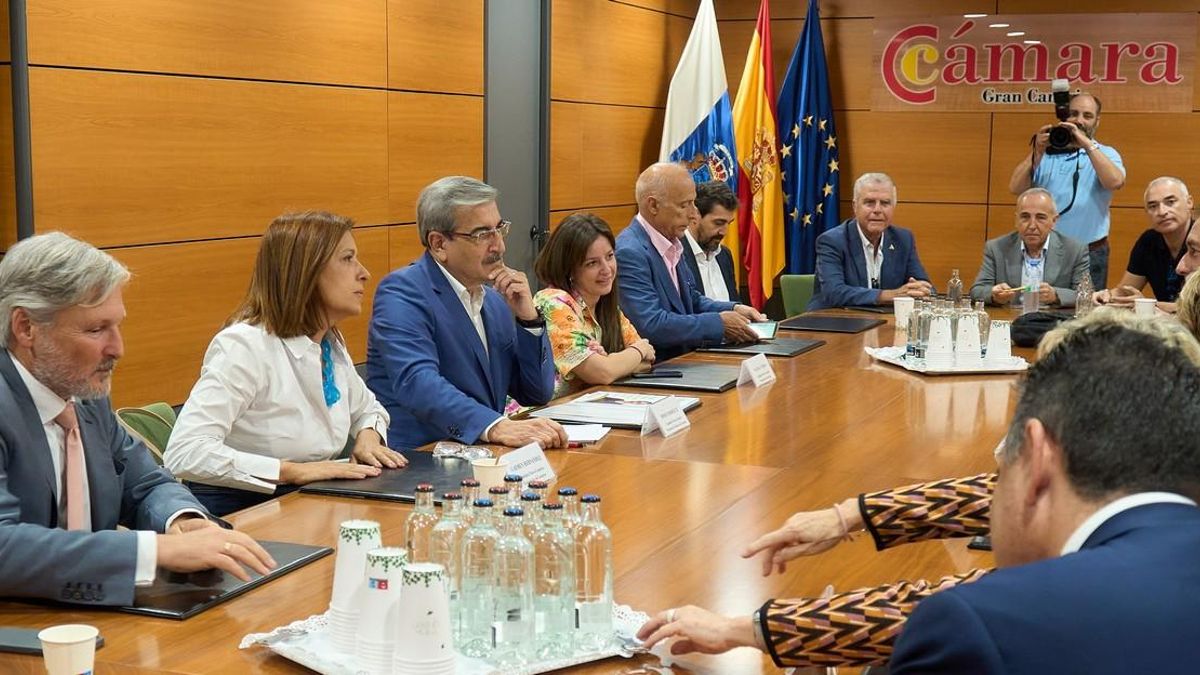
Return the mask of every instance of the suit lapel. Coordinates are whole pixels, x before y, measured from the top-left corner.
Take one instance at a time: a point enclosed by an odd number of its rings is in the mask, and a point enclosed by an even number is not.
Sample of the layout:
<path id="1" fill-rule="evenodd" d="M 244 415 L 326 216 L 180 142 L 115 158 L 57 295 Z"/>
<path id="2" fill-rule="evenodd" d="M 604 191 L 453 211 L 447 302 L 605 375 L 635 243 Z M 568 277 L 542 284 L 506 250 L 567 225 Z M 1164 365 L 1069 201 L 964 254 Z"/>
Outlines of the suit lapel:
<path id="1" fill-rule="evenodd" d="M 482 311 L 484 325 L 489 344 L 490 354 L 498 356 L 506 352 L 504 341 L 504 337 L 499 329 L 500 322 L 504 320 L 504 313 L 490 301 L 489 294 L 485 288 L 484 305 Z M 506 392 L 498 390 L 499 385 L 504 379 L 501 372 L 503 364 L 501 358 L 488 358 L 488 388 L 491 393 L 493 407 L 503 410 Z"/>
<path id="2" fill-rule="evenodd" d="M 93 418 L 93 407 L 77 403 L 76 408 L 84 454 L 87 475 L 92 527 L 93 531 L 116 528 L 120 515 L 120 504 L 123 498 L 123 491 L 120 485 L 121 476 L 124 472 L 124 460 L 112 455 L 109 439 L 104 438 L 100 426 Z M 111 495 L 122 495 L 121 499 L 113 500 Z M 117 513 L 112 512 L 112 506 L 117 506 Z"/>
<path id="3" fill-rule="evenodd" d="M 1057 276 L 1062 268 L 1065 251 L 1063 246 L 1060 241 L 1055 241 L 1053 246 L 1050 246 L 1049 250 L 1045 252 L 1045 267 L 1043 280 L 1053 286 L 1053 281 Z M 1047 244 L 1049 244 L 1049 237 L 1053 237 L 1054 233 L 1052 231 L 1048 237 Z M 1069 279 L 1067 284 L 1070 285 Z"/>
<path id="4" fill-rule="evenodd" d="M 678 313 L 687 313 L 680 291 L 676 289 L 671 282 L 667 268 L 662 256 L 658 252 L 645 229 L 636 218 L 629 227 L 637 227 L 636 231 L 642 242 L 643 246 L 650 261 L 651 276 L 653 277 L 659 292 Z"/>
<path id="5" fill-rule="evenodd" d="M 700 275 L 698 263 L 695 254 L 686 238 L 682 240 L 683 248 L 683 253 L 682 260 L 686 263 L 686 267 L 690 270 L 693 279 L 700 280 Z"/>
<path id="6" fill-rule="evenodd" d="M 6 349 L 0 349 L 0 372 L 12 394 L 13 399 L 16 403 L 22 423 L 12 427 L 26 438 L 22 448 L 11 448 L 11 452 L 21 453 L 22 460 L 34 468 L 34 472 L 44 478 L 49 494 L 54 495 L 53 499 L 57 497 L 56 482 L 50 451 L 39 415 L 27 388 L 16 369 Z M 50 514 L 52 519 L 56 516 L 56 510 Z"/>
<path id="7" fill-rule="evenodd" d="M 1012 286 L 1021 286 L 1023 281 L 1023 256 L 1021 238 L 1017 235 L 1013 233 L 1011 245 L 1003 248 L 1007 259 L 1003 261 L 1005 265 L 1006 279 L 1014 280 Z"/>
<path id="8" fill-rule="evenodd" d="M 465 334 L 465 339 L 471 348 L 481 373 L 487 379 L 491 390 L 491 376 L 489 359 L 482 343 L 478 337 L 475 327 L 461 301 L 432 257 L 427 251 L 419 264 L 423 265 L 431 287 L 441 304 L 445 314 L 455 326 L 456 332 Z M 485 316 L 485 336 L 487 323 Z"/>
<path id="9" fill-rule="evenodd" d="M 859 227 L 856 219 L 851 219 L 847 224 L 845 235 L 847 239 L 847 248 L 854 262 L 852 269 L 857 278 L 848 280 L 850 286 L 868 287 L 869 275 L 867 269 L 867 264 L 859 232 Z"/>

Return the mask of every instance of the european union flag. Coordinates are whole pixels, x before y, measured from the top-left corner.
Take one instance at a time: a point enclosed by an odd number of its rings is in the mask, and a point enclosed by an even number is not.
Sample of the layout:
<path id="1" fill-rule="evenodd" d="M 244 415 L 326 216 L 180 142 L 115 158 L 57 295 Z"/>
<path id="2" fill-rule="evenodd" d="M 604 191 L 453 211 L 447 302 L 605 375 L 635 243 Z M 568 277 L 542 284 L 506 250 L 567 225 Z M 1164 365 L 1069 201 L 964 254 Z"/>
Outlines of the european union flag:
<path id="1" fill-rule="evenodd" d="M 792 56 L 784 81 L 777 106 L 781 143 L 781 169 L 783 173 L 784 211 L 788 274 L 811 274 L 815 267 L 815 242 L 818 235 L 839 223 L 838 154 L 827 67 L 817 0 L 810 0 L 803 30 Z"/>

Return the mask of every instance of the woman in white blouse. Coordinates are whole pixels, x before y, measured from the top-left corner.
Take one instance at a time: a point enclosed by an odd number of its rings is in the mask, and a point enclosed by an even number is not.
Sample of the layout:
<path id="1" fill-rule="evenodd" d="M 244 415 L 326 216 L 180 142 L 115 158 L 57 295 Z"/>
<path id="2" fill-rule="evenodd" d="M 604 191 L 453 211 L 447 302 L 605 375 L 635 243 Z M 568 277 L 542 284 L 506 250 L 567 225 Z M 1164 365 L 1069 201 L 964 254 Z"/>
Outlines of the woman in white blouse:
<path id="1" fill-rule="evenodd" d="M 220 516 L 270 499 L 305 483 L 336 478 L 361 478 L 378 475 L 383 467 L 398 468 L 407 463 L 403 456 L 382 445 L 390 417 L 356 372 L 336 323 L 360 313 L 368 272 L 358 260 L 350 219 L 319 211 L 282 215 L 272 222 L 262 240 L 250 286 L 243 302 L 208 346 L 200 374 L 173 431 L 164 456 L 165 465 L 187 483 L 199 500 L 213 513 Z M 351 437 L 355 439 L 350 463 L 334 461 Z"/>

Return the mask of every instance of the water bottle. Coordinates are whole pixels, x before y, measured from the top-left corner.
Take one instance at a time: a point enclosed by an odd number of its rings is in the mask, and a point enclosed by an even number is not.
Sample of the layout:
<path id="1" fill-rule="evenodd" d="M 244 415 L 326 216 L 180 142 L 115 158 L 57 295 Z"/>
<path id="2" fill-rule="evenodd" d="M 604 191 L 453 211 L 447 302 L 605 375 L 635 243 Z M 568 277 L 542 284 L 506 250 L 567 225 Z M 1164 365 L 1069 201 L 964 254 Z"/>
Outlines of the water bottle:
<path id="1" fill-rule="evenodd" d="M 520 499 L 520 505 L 525 515 L 522 522 L 523 531 L 527 539 L 532 541 L 536 532 L 542 527 L 541 506 L 541 497 L 537 494 L 531 491 L 523 492 Z"/>
<path id="2" fill-rule="evenodd" d="M 561 503 L 544 503 L 542 507 L 542 522 L 532 540 L 534 555 L 535 654 L 539 661 L 569 657 L 573 652 L 573 637 L 575 626 L 575 600 L 576 586 L 574 568 L 574 540 L 562 523 L 563 507 Z"/>
<path id="3" fill-rule="evenodd" d="M 1094 308 L 1094 304 L 1093 289 L 1090 274 L 1085 273 L 1082 277 L 1076 289 L 1077 294 L 1076 297 L 1075 317 L 1083 317 L 1088 315 Z"/>
<path id="4" fill-rule="evenodd" d="M 430 540 L 431 534 L 438 520 L 433 501 L 433 486 L 428 483 L 421 483 L 416 487 L 415 498 L 415 507 L 406 520 L 405 529 L 405 546 L 408 550 L 408 561 L 415 563 L 421 563 L 432 562 Z"/>
<path id="5" fill-rule="evenodd" d="M 498 512 L 502 513 L 503 509 L 509 506 L 509 499 L 510 493 L 508 487 L 499 485 L 488 488 L 488 497 L 493 503 Z"/>
<path id="6" fill-rule="evenodd" d="M 533 600 L 534 554 L 533 546 L 523 533 L 522 524 L 524 513 L 520 507 L 509 507 L 504 510 L 500 536 L 495 546 L 493 594 L 495 606 L 494 617 L 495 643 L 491 661 L 502 668 L 510 668 L 522 665 L 531 659 L 534 649 L 534 611 Z"/>
<path id="7" fill-rule="evenodd" d="M 908 328 L 906 334 L 906 345 L 905 358 L 909 360 L 916 359 L 918 354 L 918 345 L 919 341 L 921 317 L 924 310 L 924 302 L 917 300 L 914 305 L 909 317 Z"/>
<path id="8" fill-rule="evenodd" d="M 443 494 L 443 510 L 441 518 L 434 527 L 430 536 L 430 544 L 432 561 L 444 567 L 449 594 L 449 605 L 451 616 L 451 627 L 457 643 L 459 636 L 461 613 L 460 601 L 461 595 L 461 569 L 462 555 L 461 551 L 462 537 L 467 527 L 463 514 L 463 500 L 460 494 L 451 492 Z"/>
<path id="9" fill-rule="evenodd" d="M 479 482 L 472 478 L 467 478 L 460 481 L 460 493 L 463 497 L 463 502 L 464 506 L 462 516 L 464 523 L 468 526 L 472 523 L 474 515 L 473 506 L 475 502 L 480 496 L 479 492 L 480 488 Z"/>
<path id="10" fill-rule="evenodd" d="M 980 339 L 981 349 L 981 353 L 986 353 L 986 346 L 991 322 L 990 317 L 985 309 L 983 301 L 976 301 L 975 306 L 975 314 L 979 324 Z"/>
<path id="11" fill-rule="evenodd" d="M 575 528 L 579 523 L 580 517 L 578 494 L 575 488 L 567 486 L 558 489 L 557 493 L 560 501 L 563 506 L 563 523 L 567 530 L 573 535 Z"/>
<path id="12" fill-rule="evenodd" d="M 925 301 L 918 332 L 918 358 L 923 360 L 926 356 L 931 325 L 936 312 L 936 307 L 934 301 Z"/>
<path id="13" fill-rule="evenodd" d="M 1037 312 L 1040 308 L 1040 292 L 1038 287 L 1035 285 L 1032 289 L 1023 291 L 1021 298 L 1021 315 Z"/>
<path id="14" fill-rule="evenodd" d="M 960 277 L 958 269 L 952 269 L 952 274 L 947 286 L 947 296 L 950 302 L 957 305 L 961 298 L 963 293 L 963 283 Z"/>
<path id="15" fill-rule="evenodd" d="M 509 473 L 504 476 L 504 486 L 508 491 L 508 499 L 505 506 L 520 506 L 520 497 L 522 493 L 522 478 L 519 474 Z"/>
<path id="16" fill-rule="evenodd" d="M 474 501 L 472 525 L 463 533 L 462 542 L 459 649 L 465 655 L 485 659 L 491 654 L 493 646 L 493 626 L 494 606 L 493 591 L 495 550 L 499 534 L 493 524 L 491 515 L 493 503 L 490 499 L 481 498 Z"/>
<path id="17" fill-rule="evenodd" d="M 548 488 L 549 487 L 547 482 L 543 480 L 531 480 L 528 485 L 528 490 L 538 495 L 543 502 L 545 502 L 547 496 Z"/>
<path id="18" fill-rule="evenodd" d="M 576 646 L 592 653 L 607 648 L 613 637 L 612 610 L 613 575 L 612 548 L 612 534 L 600 518 L 600 496 L 589 494 L 583 497 L 583 513 L 574 533 L 575 557 L 577 625 Z"/>

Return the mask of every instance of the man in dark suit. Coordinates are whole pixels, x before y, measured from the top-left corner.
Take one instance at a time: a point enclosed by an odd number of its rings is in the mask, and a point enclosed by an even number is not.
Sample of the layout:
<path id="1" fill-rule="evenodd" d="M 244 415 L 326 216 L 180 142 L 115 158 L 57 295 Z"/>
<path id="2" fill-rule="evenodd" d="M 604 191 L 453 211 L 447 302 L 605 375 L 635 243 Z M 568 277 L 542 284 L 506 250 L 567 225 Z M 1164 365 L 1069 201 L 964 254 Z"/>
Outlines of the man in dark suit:
<path id="1" fill-rule="evenodd" d="M 1003 568 L 977 581 L 935 594 L 921 602 L 903 630 L 891 662 L 891 673 L 1058 673 L 1193 672 L 1200 661 L 1200 644 L 1195 639 L 1195 599 L 1200 597 L 1200 568 L 1190 562 L 1200 557 L 1200 455 L 1194 451 L 1200 428 L 1200 372 L 1184 350 L 1170 341 L 1111 322 L 1092 322 L 1067 334 L 1062 343 L 1030 368 L 1007 439 L 997 453 L 1000 469 L 991 508 L 991 529 L 996 561 Z M 1184 349 L 1197 349 L 1189 336 Z"/>
<path id="2" fill-rule="evenodd" d="M 1053 230 L 1058 217 L 1056 205 L 1049 192 L 1041 188 L 1030 188 L 1018 197 L 1015 216 L 1016 231 L 986 242 L 983 262 L 971 290 L 971 298 L 995 305 L 1005 305 L 1020 300 L 1020 288 L 1030 286 L 1039 297 L 1040 304 L 1048 306 L 1074 306 L 1076 298 L 1076 287 L 1090 271 L 1087 245 L 1064 236 Z"/>
<path id="3" fill-rule="evenodd" d="M 683 259 L 706 297 L 721 302 L 736 301 L 740 298 L 734 274 L 734 262 L 730 250 L 721 243 L 731 222 L 736 225 L 735 217 L 739 199 L 724 181 L 710 181 L 697 185 L 695 203 L 700 218 L 691 220 L 685 233 L 683 244 Z"/>
<path id="4" fill-rule="evenodd" d="M 409 449 L 446 438 L 465 443 L 486 442 L 515 447 L 537 442 L 544 447 L 566 447 L 566 433 L 558 423 L 546 419 L 512 420 L 502 415 L 508 395 L 525 405 L 542 405 L 554 395 L 555 371 L 543 318 L 534 305 L 526 275 L 503 264 L 504 239 L 512 225 L 499 214 L 496 189 L 472 178 L 452 175 L 425 187 L 417 202 L 417 223 L 425 254 L 410 266 L 392 272 L 380 282 L 375 295 L 367 348 L 367 383 L 391 415 L 387 446 L 396 449 Z"/>
<path id="5" fill-rule="evenodd" d="M 853 205 L 855 217 L 820 235 L 816 242 L 816 272 L 813 297 L 808 306 L 808 310 L 847 306 L 890 305 L 896 296 L 924 297 L 933 293 L 934 289 L 916 251 L 915 240 L 911 232 L 892 223 L 897 195 L 895 184 L 888 175 L 880 173 L 865 173 L 856 180 L 853 191 Z"/>
<path id="6" fill-rule="evenodd" d="M 618 282 L 621 308 L 641 336 L 651 340 L 659 360 L 668 359 L 707 344 L 755 342 L 758 335 L 747 325 L 751 321 L 762 321 L 766 318 L 752 307 L 729 302 L 717 302 L 702 294 L 689 268 L 682 260 L 684 247 L 680 240 L 692 220 L 698 217 L 695 206 L 696 188 L 690 174 L 679 164 L 660 162 L 649 167 L 638 178 L 636 192 L 639 212 L 617 238 Z"/>
<path id="7" fill-rule="evenodd" d="M 131 437 L 115 419 L 108 397 L 114 365 L 124 352 L 119 326 L 125 315 L 122 294 L 130 273 L 112 257 L 83 242 L 53 231 L 15 244 L 0 262 L 0 326 L 6 349 L 0 351 L 0 595 L 42 598 L 97 605 L 129 605 L 134 601 L 134 586 L 152 584 L 158 567 L 186 573 L 215 567 L 248 581 L 243 564 L 264 575 L 276 563 L 248 536 L 216 527 L 189 491 L 155 463 L 143 443 Z"/>

